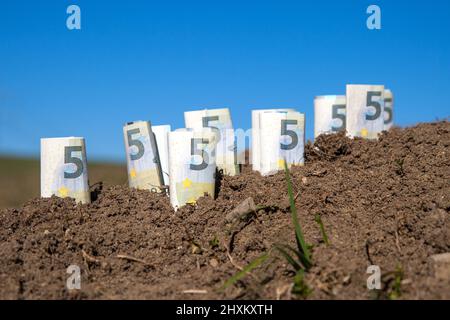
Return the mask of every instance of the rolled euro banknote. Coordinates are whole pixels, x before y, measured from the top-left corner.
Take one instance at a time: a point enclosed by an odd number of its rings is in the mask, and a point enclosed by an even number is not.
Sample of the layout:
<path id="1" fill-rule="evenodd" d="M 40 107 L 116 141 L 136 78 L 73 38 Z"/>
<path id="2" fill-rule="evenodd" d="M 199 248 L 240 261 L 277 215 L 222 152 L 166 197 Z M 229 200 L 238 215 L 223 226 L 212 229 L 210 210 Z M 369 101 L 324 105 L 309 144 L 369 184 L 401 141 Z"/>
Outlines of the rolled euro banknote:
<path id="1" fill-rule="evenodd" d="M 393 126 L 394 112 L 394 97 L 392 91 L 389 89 L 385 89 L 384 94 L 385 107 L 384 108 L 384 130 L 388 130 Z"/>
<path id="2" fill-rule="evenodd" d="M 169 162 L 168 139 L 168 135 L 171 130 L 171 125 L 159 125 L 157 126 L 152 126 L 152 131 L 155 135 L 157 146 L 161 167 L 164 183 L 165 186 L 169 186 Z"/>
<path id="3" fill-rule="evenodd" d="M 170 202 L 175 210 L 187 204 L 194 204 L 198 199 L 206 194 L 214 197 L 215 193 L 215 180 L 216 166 L 214 153 L 218 140 L 218 134 L 209 128 L 199 130 L 189 129 L 179 129 L 169 133 L 169 164 L 170 186 Z"/>
<path id="4" fill-rule="evenodd" d="M 53 195 L 64 198 L 69 197 L 74 199 L 78 202 L 85 203 L 90 203 L 90 196 L 88 178 L 85 141 L 83 137 L 65 137 L 61 138 L 45 138 L 41 139 L 41 197 L 47 198 Z"/>
<path id="5" fill-rule="evenodd" d="M 163 184 L 163 179 L 159 157 L 157 147 L 156 140 L 151 128 L 151 123 L 147 121 L 128 122 L 123 128 L 126 151 L 129 187 L 134 188 L 148 190 L 155 192 L 160 192 Z"/>
<path id="6" fill-rule="evenodd" d="M 304 114 L 294 111 L 271 111 L 267 112 L 261 112 L 259 116 L 260 118 L 260 153 L 261 157 L 260 168 L 261 175 L 269 175 L 274 174 L 280 170 L 284 170 L 285 162 L 289 167 L 292 165 L 304 165 L 305 122 L 305 118 Z"/>
<path id="7" fill-rule="evenodd" d="M 315 138 L 322 134 L 326 134 L 333 133 L 346 130 L 346 96 L 340 95 L 326 95 L 324 96 L 317 96 L 314 101 L 314 130 Z"/>
<path id="8" fill-rule="evenodd" d="M 237 162 L 237 154 L 234 131 L 230 112 L 228 108 L 223 108 L 221 109 L 209 109 L 185 112 L 184 115 L 186 128 L 191 128 L 195 130 L 199 130 L 203 128 L 210 128 L 215 131 L 219 138 L 216 148 L 216 163 L 218 168 L 223 170 L 225 174 L 233 176 L 239 174 L 240 168 Z"/>
<path id="9" fill-rule="evenodd" d="M 347 135 L 351 137 L 360 137 L 370 139 L 377 139 L 379 134 L 384 130 L 384 85 L 347 85 L 346 91 L 347 103 L 347 107 L 346 111 L 347 119 L 346 127 Z"/>
<path id="10" fill-rule="evenodd" d="M 261 164 L 261 156 L 260 149 L 261 151 L 260 134 L 260 115 L 262 112 L 281 111 L 295 111 L 292 109 L 259 109 L 257 110 L 252 110 L 252 128 L 251 151 L 251 158 L 250 156 L 252 166 L 252 170 L 260 172 L 261 170 L 260 166 Z"/>

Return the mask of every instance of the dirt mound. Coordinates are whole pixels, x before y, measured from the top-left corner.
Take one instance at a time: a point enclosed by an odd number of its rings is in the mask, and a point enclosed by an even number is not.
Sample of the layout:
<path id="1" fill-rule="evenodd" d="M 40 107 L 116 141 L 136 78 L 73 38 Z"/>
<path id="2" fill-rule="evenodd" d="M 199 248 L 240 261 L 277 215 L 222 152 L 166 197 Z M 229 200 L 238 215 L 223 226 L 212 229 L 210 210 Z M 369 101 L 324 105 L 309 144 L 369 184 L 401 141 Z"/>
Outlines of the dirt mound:
<path id="1" fill-rule="evenodd" d="M 307 145 L 307 166 L 291 169 L 297 208 L 306 240 L 312 247 L 313 268 L 305 275 L 305 282 L 311 290 L 310 294 L 301 296 L 291 294 L 293 279 L 292 269 L 283 257 L 273 253 L 267 261 L 234 285 L 222 291 L 217 289 L 241 268 L 271 248 L 274 243 L 296 244 L 287 203 L 287 189 L 284 173 L 264 178 L 245 167 L 242 176 L 222 178 L 220 192 L 216 200 L 207 197 L 200 199 L 195 207 L 186 207 L 174 214 L 166 196 L 117 186 L 102 191 L 94 202 L 88 205 L 76 205 L 70 199 L 35 199 L 20 208 L 0 211 L 0 298 L 23 299 L 83 298 L 102 299 L 155 299 L 178 298 L 184 299 L 251 298 L 268 299 L 285 298 L 334 299 L 360 299 L 393 297 L 393 293 L 407 299 L 430 298 L 450 298 L 450 280 L 436 277 L 430 256 L 450 251 L 450 123 L 438 122 L 405 129 L 394 128 L 377 142 L 351 140 L 339 135 L 320 137 L 315 144 Z M 226 217 L 247 196 L 265 208 L 240 220 L 228 223 Z M 383 289 L 375 293 L 366 288 L 368 265 L 379 265 L 383 274 Z M 68 265 L 78 265 L 82 270 L 81 290 L 66 290 L 67 270 Z M 325 244 L 314 217 L 320 214 L 331 244 Z"/>

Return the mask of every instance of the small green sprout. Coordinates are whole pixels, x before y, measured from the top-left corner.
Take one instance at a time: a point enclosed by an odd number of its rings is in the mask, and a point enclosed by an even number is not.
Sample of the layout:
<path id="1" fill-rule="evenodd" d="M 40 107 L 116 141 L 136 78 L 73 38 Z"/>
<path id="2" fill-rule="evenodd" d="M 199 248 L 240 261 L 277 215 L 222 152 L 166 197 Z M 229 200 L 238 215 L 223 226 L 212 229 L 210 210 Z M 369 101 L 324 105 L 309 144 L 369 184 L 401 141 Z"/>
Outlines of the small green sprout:
<path id="1" fill-rule="evenodd" d="M 220 243 L 216 235 L 215 235 L 213 239 L 209 241 L 209 244 L 212 250 L 213 249 L 218 248 Z"/>
<path id="2" fill-rule="evenodd" d="M 305 242 L 304 238 L 297 214 L 289 170 L 285 162 L 285 170 L 291 213 L 292 222 L 295 230 L 297 249 L 285 244 L 276 244 L 272 247 L 277 250 L 295 270 L 296 274 L 294 278 L 294 283 L 292 293 L 306 298 L 311 292 L 311 290 L 304 281 L 304 272 L 310 269 L 312 265 L 312 263 L 310 251 L 312 247 Z M 222 290 L 232 285 L 244 277 L 250 272 L 266 261 L 270 255 L 272 250 L 270 250 L 251 262 L 239 272 L 227 280 L 221 288 Z"/>
<path id="3" fill-rule="evenodd" d="M 404 274 L 402 267 L 398 265 L 394 273 L 394 277 L 393 282 L 391 289 L 391 290 L 388 295 L 388 299 L 391 300 L 396 300 L 400 298 L 401 296 L 401 285 L 403 280 Z"/>
<path id="4" fill-rule="evenodd" d="M 266 261 L 269 256 L 269 253 L 264 253 L 264 254 L 260 256 L 251 262 L 240 271 L 227 280 L 221 288 L 223 290 L 227 288 L 243 278 L 244 277 L 254 269 L 256 268 Z"/>
<path id="5" fill-rule="evenodd" d="M 300 224 L 298 220 L 297 212 L 294 199 L 292 184 L 289 170 L 286 161 L 284 163 L 289 199 L 291 212 L 292 222 L 294 226 L 297 243 L 298 250 L 295 251 L 295 252 L 299 258 L 301 263 L 305 269 L 309 269 L 312 265 L 310 250 L 309 246 L 306 244 Z"/>
<path id="6" fill-rule="evenodd" d="M 404 176 L 405 172 L 404 171 L 404 159 L 396 159 L 395 162 L 397 167 L 395 171 L 398 175 L 403 176 Z"/>
<path id="7" fill-rule="evenodd" d="M 306 298 L 312 293 L 312 289 L 308 287 L 304 280 L 304 270 L 298 270 L 294 278 L 294 285 L 292 291 L 292 293 L 302 298 Z"/>
<path id="8" fill-rule="evenodd" d="M 315 217 L 315 220 L 316 222 L 319 226 L 321 231 L 322 237 L 326 245 L 329 246 L 329 243 L 330 245 L 329 239 L 325 230 L 324 225 L 322 221 L 321 217 L 318 213 Z"/>

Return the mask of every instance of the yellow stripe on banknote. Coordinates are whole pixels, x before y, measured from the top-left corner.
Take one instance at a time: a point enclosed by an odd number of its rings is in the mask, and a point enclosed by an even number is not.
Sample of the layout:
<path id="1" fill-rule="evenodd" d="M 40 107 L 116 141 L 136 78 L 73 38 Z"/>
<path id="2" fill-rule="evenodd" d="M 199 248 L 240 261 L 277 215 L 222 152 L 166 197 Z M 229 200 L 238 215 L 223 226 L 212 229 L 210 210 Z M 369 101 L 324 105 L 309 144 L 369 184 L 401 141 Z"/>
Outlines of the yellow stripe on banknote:
<path id="1" fill-rule="evenodd" d="M 177 191 L 177 198 L 180 204 L 189 203 L 195 203 L 197 199 L 205 195 L 205 193 L 212 195 L 214 191 L 214 183 L 208 183 L 194 182 L 189 179 L 185 179 L 181 183 L 177 183 L 176 187 Z M 188 180 L 188 187 L 185 186 L 186 180 Z"/>

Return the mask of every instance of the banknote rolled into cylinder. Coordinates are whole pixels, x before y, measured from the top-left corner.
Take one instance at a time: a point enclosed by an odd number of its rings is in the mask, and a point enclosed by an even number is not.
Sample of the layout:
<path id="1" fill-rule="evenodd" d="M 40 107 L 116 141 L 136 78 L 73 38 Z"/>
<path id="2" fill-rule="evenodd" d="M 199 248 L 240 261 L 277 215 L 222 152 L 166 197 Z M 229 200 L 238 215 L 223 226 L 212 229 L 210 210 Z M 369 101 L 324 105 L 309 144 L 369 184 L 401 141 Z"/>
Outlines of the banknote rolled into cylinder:
<path id="1" fill-rule="evenodd" d="M 326 95 L 324 96 L 317 96 L 314 101 L 314 133 L 316 138 L 321 134 L 326 134 L 333 133 L 346 130 L 346 96 L 340 95 Z"/>
<path id="2" fill-rule="evenodd" d="M 289 167 L 292 165 L 304 165 L 305 122 L 305 117 L 302 113 L 294 111 L 270 111 L 260 113 L 260 141 L 261 147 L 260 151 L 261 157 L 260 171 L 263 176 L 274 174 L 280 170 L 283 170 L 285 162 Z"/>
<path id="3" fill-rule="evenodd" d="M 170 191 L 170 202 L 175 210 L 187 204 L 194 204 L 198 199 L 206 194 L 214 197 L 215 189 L 215 181 L 216 165 L 214 155 L 214 150 L 218 141 L 218 136 L 212 129 L 207 128 L 202 130 L 186 129 L 179 129 L 169 133 L 169 161 Z"/>
<path id="4" fill-rule="evenodd" d="M 191 128 L 195 130 L 199 130 L 203 128 L 210 128 L 216 132 L 219 138 L 216 148 L 216 163 L 218 168 L 223 170 L 224 174 L 233 176 L 239 174 L 240 168 L 237 162 L 237 153 L 233 126 L 230 112 L 228 108 L 222 108 L 220 109 L 209 109 L 194 111 L 189 111 L 184 113 L 185 122 L 186 128 Z"/>
<path id="5" fill-rule="evenodd" d="M 347 85 L 346 90 L 347 103 L 346 114 L 347 118 L 346 129 L 348 137 L 360 137 L 370 139 L 377 139 L 379 134 L 384 130 L 384 85 Z"/>
<path id="6" fill-rule="evenodd" d="M 83 137 L 64 137 L 62 138 L 45 138 L 41 139 L 41 197 L 47 198 L 53 195 L 64 198 L 69 197 L 74 199 L 78 202 L 85 203 L 90 203 L 90 198 L 85 141 Z"/>
<path id="7" fill-rule="evenodd" d="M 155 135 L 157 146 L 161 167 L 164 183 L 165 186 L 169 186 L 169 156 L 168 139 L 168 135 L 171 130 L 171 125 L 159 125 L 157 126 L 152 126 L 152 131 Z"/>
<path id="8" fill-rule="evenodd" d="M 384 130 L 388 130 L 391 129 L 394 123 L 393 121 L 394 119 L 394 97 L 392 91 L 389 89 L 385 89 L 384 94 L 385 107 L 384 110 Z"/>
<path id="9" fill-rule="evenodd" d="M 260 126 L 260 113 L 264 112 L 277 111 L 291 111 L 289 110 L 295 111 L 292 109 L 259 109 L 257 110 L 252 110 L 252 128 L 251 151 L 251 158 L 250 156 L 252 166 L 252 170 L 260 172 L 261 170 L 260 166 L 261 162 L 261 156 L 260 129 L 259 124 Z"/>
<path id="10" fill-rule="evenodd" d="M 151 123 L 148 121 L 137 121 L 126 124 L 123 129 L 126 151 L 129 187 L 133 188 L 149 190 L 153 192 L 160 192 L 163 184 L 163 179 L 156 141 L 156 140 L 151 128 Z"/>

